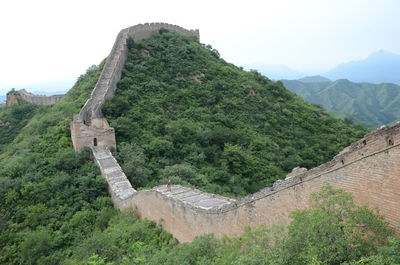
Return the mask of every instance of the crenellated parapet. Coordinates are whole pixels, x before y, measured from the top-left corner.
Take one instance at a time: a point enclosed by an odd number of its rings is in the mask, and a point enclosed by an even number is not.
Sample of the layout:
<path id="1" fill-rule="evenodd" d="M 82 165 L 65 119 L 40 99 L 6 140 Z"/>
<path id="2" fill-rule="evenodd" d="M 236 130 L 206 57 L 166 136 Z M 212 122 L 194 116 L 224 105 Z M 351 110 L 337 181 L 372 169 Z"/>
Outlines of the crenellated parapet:
<path id="1" fill-rule="evenodd" d="M 163 228 L 170 232 L 182 242 L 192 241 L 196 236 L 206 233 L 212 233 L 216 236 L 241 234 L 245 226 L 251 226 L 281 224 L 288 225 L 290 221 L 289 215 L 292 211 L 310 207 L 310 197 L 313 192 L 318 192 L 322 186 L 328 183 L 335 188 L 340 188 L 352 193 L 356 203 L 362 205 L 366 204 L 371 208 L 377 208 L 393 228 L 397 228 L 400 220 L 400 160 L 400 122 L 374 131 L 368 134 L 362 139 L 352 144 L 332 160 L 316 168 L 309 170 L 296 170 L 285 179 L 276 181 L 272 187 L 267 187 L 255 193 L 237 200 L 226 199 L 224 203 L 214 204 L 206 209 L 197 203 L 198 199 L 194 197 L 191 204 L 184 201 L 190 197 L 191 189 L 176 186 L 170 191 L 164 186 L 136 193 L 132 196 L 131 205 L 137 205 L 142 216 L 155 221 L 162 220 Z"/>
<path id="2" fill-rule="evenodd" d="M 114 95 L 116 88 L 121 76 L 128 54 L 128 48 L 126 44 L 128 37 L 132 37 L 135 42 L 151 37 L 155 33 L 162 29 L 176 31 L 188 36 L 195 36 L 199 41 L 199 30 L 187 30 L 179 26 L 163 23 L 148 23 L 144 24 L 141 24 L 121 30 L 118 35 L 104 67 L 96 85 L 92 92 L 91 97 L 85 104 L 79 113 L 80 119 L 85 121 L 89 125 L 92 118 L 102 118 L 102 108 L 105 102 Z"/>
<path id="3" fill-rule="evenodd" d="M 93 121 L 103 118 L 102 109 L 106 101 L 114 95 L 116 89 L 122 73 L 128 55 L 127 38 L 131 37 L 136 41 L 148 38 L 162 29 L 173 30 L 188 36 L 194 36 L 199 39 L 199 30 L 187 30 L 178 26 L 165 23 L 147 23 L 134 26 L 121 30 L 117 36 L 116 40 L 104 66 L 101 74 L 91 95 L 82 108 L 79 115 L 75 116 L 70 129 L 75 133 L 71 134 L 74 147 L 76 151 L 80 150 L 83 146 L 93 146 L 94 138 L 98 139 L 102 129 L 107 136 L 107 141 L 98 142 L 98 146 L 115 146 L 115 136 L 110 136 L 111 131 L 113 134 L 115 130 L 107 125 L 97 126 Z M 112 145 L 106 145 L 111 141 Z M 113 137 L 113 141 L 109 140 Z"/>
<path id="4" fill-rule="evenodd" d="M 170 190 L 166 185 L 147 190 L 136 191 L 111 153 L 108 147 L 116 147 L 114 130 L 102 116 L 101 110 L 106 100 L 113 96 L 128 54 L 126 40 L 130 36 L 136 41 L 149 37 L 162 28 L 179 31 L 184 34 L 199 37 L 199 32 L 187 30 L 177 26 L 160 23 L 133 26 L 123 30 L 119 33 L 99 79 L 89 99 L 71 124 L 71 136 L 76 152 L 86 145 L 92 149 L 94 159 L 107 183 L 115 207 L 122 209 L 131 206 L 137 206 L 141 216 L 162 224 L 163 228 L 182 242 L 192 241 L 195 237 L 205 233 L 214 233 L 217 238 L 225 235 L 241 234 L 246 226 L 270 225 L 279 223 L 286 225 L 290 223 L 289 214 L 295 210 L 310 207 L 310 194 L 318 191 L 326 183 L 352 193 L 356 203 L 379 209 L 381 213 L 392 226 L 396 228 L 400 220 L 400 159 L 400 123 L 380 128 L 368 134 L 363 138 L 347 147 L 330 161 L 312 169 L 297 168 L 287 175 L 285 179 L 276 181 L 272 187 L 267 187 L 255 193 L 236 200 L 173 184 Z"/>

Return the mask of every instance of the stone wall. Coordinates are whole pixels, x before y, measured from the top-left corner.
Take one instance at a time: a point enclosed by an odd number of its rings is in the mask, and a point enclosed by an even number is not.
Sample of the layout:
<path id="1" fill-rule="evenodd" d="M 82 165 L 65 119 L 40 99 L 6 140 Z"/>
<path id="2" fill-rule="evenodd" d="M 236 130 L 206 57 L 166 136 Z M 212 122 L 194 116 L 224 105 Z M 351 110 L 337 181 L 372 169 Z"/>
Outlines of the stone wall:
<path id="1" fill-rule="evenodd" d="M 19 95 L 15 93 L 16 94 L 12 93 L 8 93 L 7 95 L 6 104 L 8 106 L 15 105 L 13 104 L 18 104 L 18 99 L 21 99 Z"/>
<path id="2" fill-rule="evenodd" d="M 112 97 L 116 90 L 117 84 L 120 79 L 128 54 L 128 49 L 126 43 L 127 37 L 132 37 L 136 42 L 152 36 L 152 34 L 156 33 L 162 28 L 179 32 L 185 35 L 198 37 L 196 38 L 199 39 L 199 30 L 187 30 L 179 26 L 163 23 L 148 23 L 144 24 L 141 24 L 124 29 L 120 31 L 110 53 L 97 83 L 91 95 L 91 97 L 85 104 L 79 113 L 80 119 L 86 121 L 89 125 L 92 117 L 102 118 L 101 110 L 106 100 Z"/>
<path id="3" fill-rule="evenodd" d="M 152 34 L 157 33 L 161 28 L 177 31 L 185 35 L 191 36 L 195 36 L 199 39 L 199 30 L 186 30 L 181 27 L 164 23 L 152 23 L 150 24 L 141 24 L 124 29 L 120 31 L 105 64 L 101 74 L 91 95 L 81 110 L 78 116 L 74 117 L 74 121 L 70 125 L 72 133 L 71 134 L 72 140 L 75 150 L 79 150 L 84 146 L 91 146 L 95 137 L 97 140 L 102 132 L 106 135 L 106 141 L 101 141 L 100 146 L 106 146 L 110 141 L 111 146 L 115 146 L 115 142 L 114 129 L 108 126 L 100 126 L 93 124 L 93 120 L 102 118 L 103 116 L 101 111 L 107 99 L 111 98 L 114 94 L 128 55 L 128 50 L 126 42 L 128 37 L 132 37 L 136 42 L 152 36 Z"/>
<path id="4" fill-rule="evenodd" d="M 339 155 L 329 162 L 299 175 L 275 183 L 273 187 L 266 188 L 256 193 L 235 201 L 209 209 L 203 209 L 195 204 L 188 205 L 179 197 L 179 193 L 175 196 L 161 192 L 159 188 L 138 192 L 133 195 L 131 205 L 137 205 L 142 216 L 155 221 L 162 220 L 163 228 L 172 234 L 182 242 L 188 242 L 193 240 L 195 236 L 212 232 L 218 237 L 225 235 L 241 234 L 245 226 L 257 226 L 261 224 L 271 225 L 279 223 L 285 225 L 289 224 L 289 215 L 293 210 L 306 208 L 310 206 L 310 193 L 319 191 L 322 185 L 329 183 L 335 188 L 343 189 L 353 194 L 356 203 L 361 205 L 368 204 L 370 208 L 378 208 L 392 227 L 397 227 L 400 220 L 400 171 L 400 123 L 373 132 L 357 142 L 352 144 L 345 152 Z M 346 161 L 343 165 L 342 160 Z"/>
<path id="5" fill-rule="evenodd" d="M 32 93 L 28 92 L 24 89 L 20 89 L 22 90 L 15 91 L 15 93 L 8 93 L 7 95 L 7 99 L 6 103 L 8 107 L 14 104 L 18 104 L 18 99 L 21 99 L 30 103 L 38 105 L 52 105 L 56 103 L 65 97 L 65 94 L 47 96 L 41 95 L 36 95 Z"/>
<path id="6" fill-rule="evenodd" d="M 114 131 L 101 116 L 101 109 L 105 101 L 113 95 L 126 59 L 126 38 L 131 35 L 136 41 L 151 36 L 152 32 L 161 28 L 174 29 L 178 28 L 185 33 L 198 36 L 198 31 L 187 31 L 175 26 L 164 24 L 145 24 L 122 30 L 119 34 L 98 82 L 90 98 L 71 124 L 71 135 L 76 151 L 86 145 L 92 149 L 95 161 L 108 183 L 109 189 L 114 205 L 120 209 L 130 206 L 137 206 L 142 217 L 162 223 L 164 229 L 171 233 L 182 242 L 192 241 L 195 236 L 207 233 L 213 233 L 218 237 L 224 235 L 241 234 L 245 226 L 271 225 L 276 223 L 289 224 L 289 215 L 294 210 L 310 207 L 310 194 L 320 190 L 321 186 L 327 183 L 352 193 L 357 204 L 368 204 L 370 208 L 378 208 L 392 226 L 396 228 L 400 220 L 400 160 L 400 123 L 378 129 L 346 148 L 332 160 L 311 170 L 297 169 L 290 173 L 285 180 L 279 180 L 272 186 L 238 200 L 231 199 L 179 186 L 173 186 L 170 190 L 165 186 L 136 192 L 107 147 L 115 146 Z M 98 137 L 96 143 L 94 145 L 94 136 Z"/>
<path id="7" fill-rule="evenodd" d="M 111 195 L 112 200 L 114 204 L 117 208 L 122 209 L 130 205 L 132 196 L 137 191 L 132 188 L 131 184 L 122 170 L 118 163 L 109 150 L 105 145 L 101 147 L 92 147 L 93 152 L 94 160 L 99 167 L 102 175 L 106 180 L 108 184 L 108 189 Z"/>
<path id="8" fill-rule="evenodd" d="M 92 148 L 97 146 L 102 147 L 104 146 L 117 148 L 116 147 L 115 133 L 114 128 L 110 127 L 107 121 L 103 118 L 99 118 L 93 119 L 93 125 L 89 126 L 80 120 L 78 115 L 74 115 L 74 118 L 70 125 L 71 133 L 71 137 L 74 148 L 76 152 L 80 151 L 85 146 Z"/>

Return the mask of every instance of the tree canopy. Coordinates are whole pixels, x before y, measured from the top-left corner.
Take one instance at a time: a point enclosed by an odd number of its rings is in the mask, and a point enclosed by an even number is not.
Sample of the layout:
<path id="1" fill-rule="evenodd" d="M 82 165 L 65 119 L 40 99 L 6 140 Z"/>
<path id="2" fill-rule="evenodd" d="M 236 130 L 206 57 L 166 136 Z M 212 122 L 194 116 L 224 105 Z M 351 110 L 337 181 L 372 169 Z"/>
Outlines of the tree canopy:
<path id="1" fill-rule="evenodd" d="M 306 104 L 304 100 L 289 91 L 279 82 L 273 82 L 255 71 L 247 72 L 221 59 L 218 52 L 209 45 L 205 46 L 197 42 L 195 38 L 184 36 L 175 32 L 164 31 L 137 43 L 128 40 L 130 50 L 116 94 L 105 105 L 103 111 L 111 126 L 115 128 L 119 152 L 117 158 L 135 188 L 149 187 L 162 183 L 166 183 L 169 178 L 176 184 L 190 185 L 210 192 L 238 197 L 255 192 L 281 178 L 297 166 L 312 168 L 328 161 L 346 146 L 362 137 L 366 131 L 361 128 L 355 128 L 329 115 L 319 106 Z"/>

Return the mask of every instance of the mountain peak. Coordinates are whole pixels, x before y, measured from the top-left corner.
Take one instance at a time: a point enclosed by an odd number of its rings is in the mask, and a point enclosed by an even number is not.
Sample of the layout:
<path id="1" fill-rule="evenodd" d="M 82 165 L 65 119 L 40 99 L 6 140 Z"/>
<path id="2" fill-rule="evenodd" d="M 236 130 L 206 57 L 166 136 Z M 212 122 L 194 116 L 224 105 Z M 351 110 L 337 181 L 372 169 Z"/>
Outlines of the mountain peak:
<path id="1" fill-rule="evenodd" d="M 332 80 L 341 79 L 348 79 L 354 82 L 386 83 L 393 83 L 400 84 L 400 55 L 384 50 L 380 50 L 369 55 L 366 59 L 358 61 L 354 61 L 342 64 L 324 74 L 326 76 Z"/>

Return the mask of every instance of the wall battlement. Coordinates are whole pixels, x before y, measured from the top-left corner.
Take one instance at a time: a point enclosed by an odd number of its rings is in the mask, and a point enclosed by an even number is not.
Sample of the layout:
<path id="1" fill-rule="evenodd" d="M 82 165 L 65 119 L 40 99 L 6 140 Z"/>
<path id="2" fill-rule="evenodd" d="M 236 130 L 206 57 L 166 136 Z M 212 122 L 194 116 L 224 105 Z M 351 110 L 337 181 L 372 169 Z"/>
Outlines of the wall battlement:
<path id="1" fill-rule="evenodd" d="M 56 103 L 65 97 L 65 94 L 54 95 L 48 96 L 40 95 L 36 95 L 25 90 L 26 89 L 23 89 L 19 90 L 14 92 L 16 93 L 11 93 L 7 94 L 7 99 L 6 103 L 8 107 L 14 104 L 18 104 L 18 99 L 21 99 L 30 103 L 38 105 L 52 105 Z"/>
<path id="2" fill-rule="evenodd" d="M 75 150 L 87 145 L 92 149 L 95 160 L 107 182 L 114 205 L 120 209 L 132 206 L 137 206 L 142 217 L 161 222 L 164 229 L 171 233 L 182 242 L 192 241 L 194 237 L 206 233 L 213 233 L 218 237 L 242 233 L 245 226 L 271 225 L 276 223 L 289 224 L 289 215 L 292 211 L 309 207 L 310 203 L 309 199 L 312 192 L 317 192 L 326 183 L 352 193 L 357 204 L 367 204 L 373 208 L 378 208 L 392 226 L 396 228 L 400 220 L 400 140 L 400 123 L 380 128 L 368 134 L 362 139 L 347 147 L 330 161 L 313 169 L 296 169 L 283 180 L 276 181 L 272 187 L 267 187 L 255 193 L 236 200 L 176 185 L 169 190 L 164 185 L 148 190 L 136 191 L 132 186 L 108 148 L 115 145 L 114 131 L 102 117 L 101 109 L 105 101 L 113 95 L 127 56 L 126 43 L 127 36 L 132 36 L 136 41 L 151 36 L 152 32 L 161 28 L 176 30 L 189 35 L 198 36 L 198 31 L 188 31 L 176 26 L 160 23 L 135 26 L 122 30 L 119 34 L 98 82 L 90 98 L 71 124 L 71 134 Z M 98 140 L 97 145 L 93 144 L 93 134 L 105 139 Z"/>
<path id="3" fill-rule="evenodd" d="M 136 42 L 150 37 L 161 29 L 176 31 L 188 36 L 195 36 L 199 41 L 199 30 L 187 30 L 179 26 L 163 23 L 147 23 L 145 24 L 141 24 L 121 30 L 118 35 L 97 83 L 91 95 L 91 97 L 84 105 L 79 114 L 81 120 L 85 120 L 89 125 L 92 117 L 97 118 L 102 118 L 102 114 L 101 110 L 104 105 L 105 101 L 113 96 L 116 90 L 117 84 L 120 79 L 128 54 L 128 48 L 126 44 L 128 37 L 132 37 Z"/>
<path id="4" fill-rule="evenodd" d="M 179 26 L 163 23 L 148 23 L 141 24 L 124 29 L 120 31 L 105 64 L 101 74 L 91 95 L 82 108 L 78 116 L 74 116 L 74 120 L 71 124 L 72 139 L 75 151 L 79 151 L 83 146 L 93 146 L 95 138 L 97 142 L 97 146 L 116 146 L 115 141 L 114 129 L 108 126 L 108 122 L 105 126 L 98 126 L 93 124 L 94 120 L 104 118 L 101 111 L 106 101 L 113 96 L 117 87 L 117 84 L 120 79 L 128 54 L 127 40 L 130 36 L 136 41 L 151 37 L 155 33 L 161 29 L 165 29 L 177 31 L 185 35 L 199 37 L 199 30 L 187 30 Z M 99 135 L 103 132 L 105 136 L 103 140 L 98 142 Z"/>

